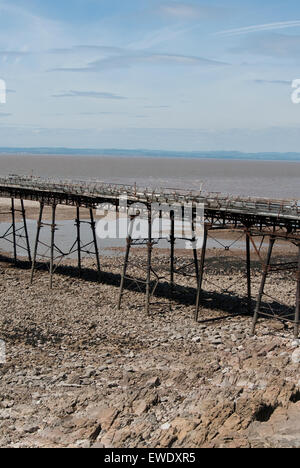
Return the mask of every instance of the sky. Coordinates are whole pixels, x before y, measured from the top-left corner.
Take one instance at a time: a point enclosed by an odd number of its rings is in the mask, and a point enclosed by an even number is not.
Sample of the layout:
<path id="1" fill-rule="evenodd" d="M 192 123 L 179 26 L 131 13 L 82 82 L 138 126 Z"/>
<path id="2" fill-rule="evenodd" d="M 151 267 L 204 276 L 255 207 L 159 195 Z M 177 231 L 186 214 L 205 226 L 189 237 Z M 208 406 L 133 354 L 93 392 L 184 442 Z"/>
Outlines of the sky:
<path id="1" fill-rule="evenodd" d="M 238 0 L 181 0 L 63 0 L 0 0 L 0 79 L 5 81 L 7 90 L 6 103 L 0 103 L 0 146 L 27 147 L 116 148 L 193 151 L 300 152 L 300 105 L 292 103 L 292 81 L 300 78 L 300 4 L 298 0 Z"/>

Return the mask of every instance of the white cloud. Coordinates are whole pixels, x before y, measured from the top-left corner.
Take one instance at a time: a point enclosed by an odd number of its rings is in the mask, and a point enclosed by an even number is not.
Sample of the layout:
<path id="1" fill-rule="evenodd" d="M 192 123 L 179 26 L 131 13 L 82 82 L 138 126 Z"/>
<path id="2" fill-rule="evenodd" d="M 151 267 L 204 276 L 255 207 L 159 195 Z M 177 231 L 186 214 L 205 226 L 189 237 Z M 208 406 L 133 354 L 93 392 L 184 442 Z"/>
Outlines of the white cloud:
<path id="1" fill-rule="evenodd" d="M 73 46 L 69 48 L 61 48 L 51 49 L 47 51 L 47 53 L 56 55 L 61 55 L 65 56 L 67 54 L 74 54 L 92 52 L 90 53 L 112 54 L 118 54 L 123 53 L 124 49 L 116 47 L 110 46 L 95 45 L 91 44 L 92 45 L 79 45 Z"/>
<path id="2" fill-rule="evenodd" d="M 126 99 L 125 97 L 121 96 L 111 93 L 107 92 L 87 91 L 76 91 L 73 90 L 59 94 L 55 94 L 51 96 L 57 98 L 74 97 L 91 98 L 102 99 L 106 99 L 121 100 Z"/>
<path id="3" fill-rule="evenodd" d="M 128 51 L 127 54 L 117 56 L 113 56 L 91 62 L 86 66 L 79 68 L 56 68 L 49 71 L 81 72 L 95 72 L 117 68 L 129 68 L 133 66 L 150 64 L 153 65 L 172 65 L 191 66 L 210 67 L 226 65 L 228 64 L 209 59 L 195 56 L 190 56 L 171 54 L 148 53 L 140 52 L 135 53 Z"/>
<path id="4" fill-rule="evenodd" d="M 201 17 L 205 17 L 212 12 L 212 9 L 208 7 L 201 7 L 196 5 L 183 3 L 171 3 L 167 4 L 161 5 L 160 10 L 167 15 L 183 19 L 193 19 Z"/>
<path id="5" fill-rule="evenodd" d="M 135 42 L 128 45 L 128 49 L 140 50 L 149 49 L 153 47 L 163 43 L 173 41 L 177 37 L 185 34 L 189 32 L 191 28 L 187 28 L 169 27 L 170 26 L 162 28 L 152 31 L 146 35 L 144 39 Z"/>
<path id="6" fill-rule="evenodd" d="M 279 22 L 274 23 L 270 23 L 255 25 L 247 27 L 238 28 L 227 30 L 217 32 L 215 35 L 224 36 L 233 36 L 254 33 L 264 31 L 276 30 L 299 27 L 300 25 L 300 20 L 295 20 L 291 21 Z"/>
<path id="7" fill-rule="evenodd" d="M 287 86 L 287 85 L 291 86 L 291 80 L 273 80 L 261 79 L 257 79 L 253 81 L 258 84 L 267 84 L 283 85 Z"/>
<path id="8" fill-rule="evenodd" d="M 12 49 L 17 51 L 22 43 L 21 51 L 26 52 L 36 49 L 37 44 L 39 48 L 48 48 L 53 47 L 60 42 L 62 38 L 65 38 L 65 31 L 62 23 L 41 16 L 33 13 L 27 9 L 16 5 L 11 2 L 2 1 L 0 4 L 1 26 L 0 35 L 0 43 L 8 50 Z"/>

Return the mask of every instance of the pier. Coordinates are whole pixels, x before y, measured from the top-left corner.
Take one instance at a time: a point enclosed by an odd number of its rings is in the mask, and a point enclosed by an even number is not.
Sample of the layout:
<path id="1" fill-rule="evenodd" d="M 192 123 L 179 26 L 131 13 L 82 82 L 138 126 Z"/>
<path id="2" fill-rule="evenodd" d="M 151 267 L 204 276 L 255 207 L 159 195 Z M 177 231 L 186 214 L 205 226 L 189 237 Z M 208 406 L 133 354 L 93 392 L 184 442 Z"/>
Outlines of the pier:
<path id="1" fill-rule="evenodd" d="M 246 268 L 245 291 L 248 303 L 248 312 L 253 314 L 252 334 L 260 316 L 270 316 L 274 318 L 274 314 L 260 311 L 268 275 L 273 271 L 292 271 L 295 276 L 295 310 L 293 319 L 280 316 L 280 320 L 292 321 L 294 325 L 294 335 L 298 338 L 300 319 L 300 202 L 296 200 L 274 200 L 262 198 L 230 196 L 221 194 L 171 189 L 148 189 L 135 186 L 103 183 L 98 181 L 79 181 L 48 179 L 33 177 L 10 176 L 0 178 L 0 198 L 11 199 L 11 207 L 9 213 L 0 213 L 11 216 L 10 226 L 2 235 L 0 231 L 0 239 L 6 239 L 12 244 L 14 261 L 17 262 L 17 250 L 21 248 L 31 265 L 31 279 L 33 283 L 38 261 L 38 248 L 41 243 L 40 232 L 42 227 L 49 228 L 51 233 L 51 242 L 47 247 L 51 254 L 43 259 L 49 267 L 51 289 L 57 261 L 61 261 L 66 254 L 59 249 L 55 242 L 56 225 L 56 209 L 58 205 L 74 207 L 76 212 L 75 223 L 77 237 L 69 252 L 77 252 L 79 276 L 81 273 L 81 254 L 87 251 L 95 256 L 100 282 L 101 280 L 101 262 L 97 242 L 94 211 L 100 205 L 107 204 L 119 212 L 122 198 L 126 197 L 128 207 L 138 203 L 143 204 L 148 214 L 148 232 L 144 239 L 134 240 L 129 232 L 121 280 L 118 307 L 121 308 L 125 281 L 129 280 L 138 285 L 138 281 L 127 277 L 127 268 L 131 259 L 132 247 L 138 246 L 145 249 L 146 259 L 145 276 L 145 309 L 147 314 L 151 314 L 151 301 L 160 278 L 156 275 L 152 265 L 152 253 L 154 246 L 162 239 L 153 237 L 151 208 L 154 203 L 180 207 L 191 206 L 195 217 L 197 206 L 201 205 L 204 209 L 203 224 L 203 242 L 201 248 L 193 248 L 193 259 L 194 277 L 197 282 L 195 301 L 195 320 L 198 322 L 201 310 L 204 271 L 206 260 L 208 238 L 218 231 L 225 230 L 240 232 L 244 242 Z M 294 262 L 272 263 L 273 246 L 279 241 L 298 247 L 298 259 Z M 25 202 L 29 200 L 38 202 L 40 207 L 33 252 L 31 249 L 28 234 Z M 169 282 L 171 295 L 176 285 L 176 274 L 180 274 L 174 263 L 176 243 L 174 214 L 171 210 L 169 239 L 170 255 Z M 251 257 L 253 251 L 261 263 L 261 282 L 257 299 L 253 301 L 251 289 Z M 84 245 L 81 240 L 81 223 L 89 223 L 91 230 L 91 241 Z M 16 200 L 20 200 L 22 223 L 21 229 L 16 229 Z M 49 224 L 43 220 L 44 206 L 51 206 L 52 215 Z M 90 220 L 82 220 L 79 213 L 82 208 L 89 209 Z M 266 257 L 261 253 L 262 240 L 268 240 L 268 252 Z M 136 215 L 131 215 L 131 222 L 134 223 Z M 192 234 L 190 241 L 196 241 Z"/>

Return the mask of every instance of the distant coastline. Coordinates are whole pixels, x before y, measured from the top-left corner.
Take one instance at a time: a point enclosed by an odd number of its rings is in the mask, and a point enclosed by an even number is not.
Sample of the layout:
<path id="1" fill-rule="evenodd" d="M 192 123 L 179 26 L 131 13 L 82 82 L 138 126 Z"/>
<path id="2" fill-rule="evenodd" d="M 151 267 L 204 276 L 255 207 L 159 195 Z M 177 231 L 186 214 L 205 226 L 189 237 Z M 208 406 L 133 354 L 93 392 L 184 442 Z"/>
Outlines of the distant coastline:
<path id="1" fill-rule="evenodd" d="M 247 153 L 235 151 L 174 151 L 158 150 L 132 149 L 98 149 L 76 148 L 68 148 L 58 147 L 56 148 L 46 147 L 26 148 L 16 147 L 0 147 L 0 155 L 19 155 L 58 156 L 74 156 L 111 157 L 156 158 L 175 158 L 198 159 L 210 159 L 233 160 L 264 161 L 289 161 L 300 162 L 300 153 L 293 153 L 289 152 L 285 153 L 266 152 L 252 153 Z"/>

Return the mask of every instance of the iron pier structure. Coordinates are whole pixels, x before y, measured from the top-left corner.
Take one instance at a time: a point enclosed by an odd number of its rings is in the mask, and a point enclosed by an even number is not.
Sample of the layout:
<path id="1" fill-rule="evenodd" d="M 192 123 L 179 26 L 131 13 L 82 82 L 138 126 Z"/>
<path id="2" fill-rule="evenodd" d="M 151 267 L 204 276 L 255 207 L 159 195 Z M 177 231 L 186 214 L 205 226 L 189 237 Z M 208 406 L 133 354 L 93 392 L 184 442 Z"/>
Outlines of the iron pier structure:
<path id="1" fill-rule="evenodd" d="M 177 238 L 175 232 L 175 217 L 172 207 L 192 207 L 191 235 L 187 240 L 194 242 L 192 264 L 197 285 L 195 300 L 195 321 L 199 320 L 202 298 L 208 239 L 214 232 L 227 230 L 240 232 L 245 241 L 244 245 L 246 269 L 245 287 L 247 295 L 248 311 L 253 314 L 253 334 L 260 315 L 270 315 L 262 311 L 261 307 L 268 275 L 273 271 L 292 271 L 295 277 L 296 289 L 295 307 L 292 319 L 295 337 L 299 336 L 300 312 L 300 202 L 296 200 L 276 200 L 261 198 L 230 196 L 217 193 L 209 193 L 171 189 L 142 189 L 135 186 L 111 184 L 94 181 L 77 181 L 15 176 L 0 177 L 0 198 L 10 199 L 10 209 L 7 213 L 0 210 L 0 215 L 10 216 L 10 223 L 0 238 L 9 242 L 12 246 L 14 260 L 17 262 L 17 252 L 21 249 L 31 264 L 31 281 L 33 281 L 39 258 L 38 250 L 41 246 L 47 249 L 48 254 L 41 257 L 49 267 L 50 277 L 50 289 L 53 285 L 53 275 L 58 264 L 66 255 L 76 252 L 78 259 L 78 271 L 81 276 L 81 265 L 82 253 L 87 252 L 95 256 L 100 282 L 101 280 L 101 265 L 97 240 L 94 212 L 100 205 L 114 208 L 118 214 L 122 207 L 122 200 L 126 199 L 130 221 L 124 264 L 122 270 L 118 308 L 121 308 L 125 282 L 129 280 L 137 286 L 142 282 L 145 295 L 145 308 L 148 315 L 151 310 L 152 301 L 157 285 L 161 278 L 152 265 L 152 248 L 162 240 L 153 233 L 153 204 L 165 204 L 170 206 L 170 231 L 168 237 L 170 249 L 170 263 L 168 278 L 171 294 L 174 289 L 176 274 L 180 274 L 185 267 L 177 268 L 174 261 Z M 58 205 L 74 207 L 76 211 L 76 240 L 67 253 L 62 251 L 56 244 L 55 235 L 57 229 L 56 218 L 56 210 Z M 135 246 L 144 247 L 146 253 L 145 280 L 126 276 L 131 257 L 131 249 Z M 25 207 L 25 202 L 31 200 L 39 203 L 39 211 L 34 248 L 31 253 Z M 271 263 L 274 246 L 277 241 L 284 242 L 297 247 L 297 260 L 293 262 Z M 132 236 L 133 225 L 139 214 L 136 210 L 130 214 L 130 206 L 141 203 L 145 208 L 148 230 L 144 238 L 136 240 Z M 261 263 L 261 281 L 258 295 L 254 304 L 251 288 L 251 257 L 253 252 Z M 199 249 L 195 243 L 196 237 L 193 223 L 196 218 L 198 205 L 203 207 L 203 241 Z M 89 223 L 91 230 L 91 241 L 84 245 L 81 238 L 81 223 Z M 50 229 L 50 244 L 46 245 L 41 241 L 40 234 L 43 227 Z M 51 207 L 51 222 L 44 221 L 44 207 Z M 89 210 L 89 219 L 81 220 L 80 211 L 83 207 Z M 261 252 L 262 240 L 268 240 L 268 251 L 266 256 Z M 15 222 L 19 210 L 22 222 Z M 20 208 L 15 207 L 18 199 Z M 279 317 L 282 321 L 287 318 Z"/>

